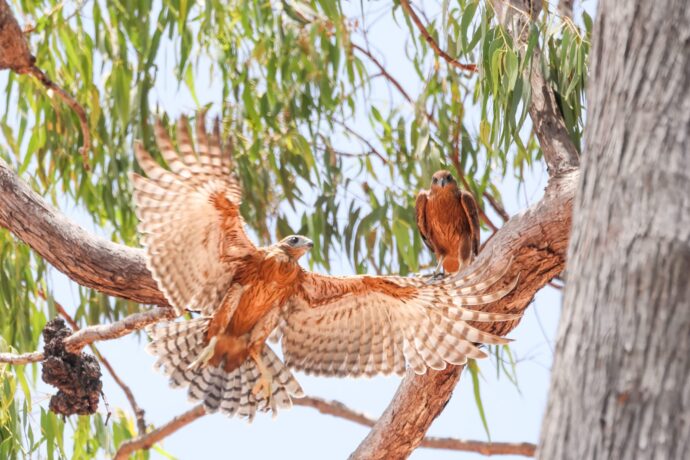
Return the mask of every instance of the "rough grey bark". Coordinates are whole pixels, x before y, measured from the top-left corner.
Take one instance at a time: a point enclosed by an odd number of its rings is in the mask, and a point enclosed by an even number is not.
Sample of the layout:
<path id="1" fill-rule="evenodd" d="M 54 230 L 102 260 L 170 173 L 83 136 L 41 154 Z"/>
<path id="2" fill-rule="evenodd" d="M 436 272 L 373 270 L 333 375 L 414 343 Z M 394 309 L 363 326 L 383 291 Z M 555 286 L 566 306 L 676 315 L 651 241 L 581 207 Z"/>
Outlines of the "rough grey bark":
<path id="1" fill-rule="evenodd" d="M 632 1 L 600 0 L 594 32 L 588 102 L 589 107 L 582 172 L 575 203 L 567 269 L 568 278 L 547 411 L 543 424 L 538 456 L 547 459 L 590 459 L 673 459 L 690 458 L 690 4 L 686 0 Z"/>

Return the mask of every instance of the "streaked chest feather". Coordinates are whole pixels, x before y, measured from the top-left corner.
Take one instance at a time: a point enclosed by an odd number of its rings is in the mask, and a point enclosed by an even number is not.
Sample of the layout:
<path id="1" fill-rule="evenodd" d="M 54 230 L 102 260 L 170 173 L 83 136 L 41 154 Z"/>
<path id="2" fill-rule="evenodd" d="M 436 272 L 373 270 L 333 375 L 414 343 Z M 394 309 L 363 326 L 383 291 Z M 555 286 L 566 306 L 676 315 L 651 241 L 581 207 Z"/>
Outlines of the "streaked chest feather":
<path id="1" fill-rule="evenodd" d="M 427 217 L 429 225 L 437 244 L 444 246 L 456 246 L 460 236 L 458 232 L 458 226 L 465 215 L 458 196 L 454 193 L 449 191 L 433 194 L 429 199 L 427 206 Z"/>
<path id="2" fill-rule="evenodd" d="M 241 289 L 241 294 L 234 296 L 227 296 L 227 299 L 215 314 L 209 330 L 209 337 L 220 333 L 238 337 L 251 332 L 254 326 L 274 308 L 280 307 L 293 295 L 298 284 L 298 279 L 302 274 L 302 270 L 295 261 L 286 257 L 277 257 L 273 255 L 261 254 L 259 256 L 246 261 L 238 266 L 233 281 L 233 289 Z"/>

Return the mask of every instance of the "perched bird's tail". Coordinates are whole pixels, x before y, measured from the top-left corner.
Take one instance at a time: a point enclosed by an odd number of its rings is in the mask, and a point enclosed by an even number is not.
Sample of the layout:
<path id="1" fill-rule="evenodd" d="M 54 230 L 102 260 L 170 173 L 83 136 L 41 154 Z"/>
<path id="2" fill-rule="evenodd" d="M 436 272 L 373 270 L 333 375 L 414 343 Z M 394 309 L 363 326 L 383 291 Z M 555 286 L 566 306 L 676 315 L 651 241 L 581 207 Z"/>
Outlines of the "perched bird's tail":
<path id="1" fill-rule="evenodd" d="M 446 256 L 443 260 L 442 266 L 445 273 L 457 273 L 460 269 L 460 258 L 451 256 Z"/>
<path id="2" fill-rule="evenodd" d="M 472 263 L 474 256 L 471 256 L 467 258 L 457 257 L 459 256 L 446 255 L 443 259 L 442 265 L 445 273 L 448 274 L 452 273 L 456 273 L 464 269 Z"/>
<path id="3" fill-rule="evenodd" d="M 164 373 L 170 377 L 171 387 L 189 387 L 188 394 L 190 399 L 202 401 L 207 412 L 220 411 L 230 416 L 248 417 L 250 423 L 257 411 L 272 411 L 275 416 L 279 408 L 288 408 L 292 406 L 291 396 L 303 397 L 302 389 L 289 370 L 268 346 L 264 345 L 261 356 L 264 365 L 272 377 L 270 384 L 271 398 L 263 390 L 255 392 L 255 387 L 262 376 L 253 359 L 248 359 L 236 369 L 226 372 L 222 365 L 217 367 L 198 359 L 204 352 L 207 345 L 206 333 L 211 318 L 198 318 L 187 321 L 166 322 L 155 325 L 147 329 L 152 341 L 146 349 L 158 358 L 154 367 L 162 368 Z"/>

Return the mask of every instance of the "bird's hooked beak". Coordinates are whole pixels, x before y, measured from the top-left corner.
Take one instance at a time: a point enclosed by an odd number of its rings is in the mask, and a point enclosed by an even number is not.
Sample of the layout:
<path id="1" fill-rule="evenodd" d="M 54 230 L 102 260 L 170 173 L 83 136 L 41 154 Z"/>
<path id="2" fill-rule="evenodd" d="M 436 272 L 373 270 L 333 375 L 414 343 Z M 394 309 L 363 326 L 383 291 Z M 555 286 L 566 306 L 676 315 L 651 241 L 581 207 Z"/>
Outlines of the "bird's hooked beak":
<path id="1" fill-rule="evenodd" d="M 313 241 L 305 237 L 301 237 L 297 244 L 293 245 L 292 249 L 292 253 L 293 257 L 297 258 L 297 259 L 301 257 L 309 251 L 314 245 Z"/>
<path id="2" fill-rule="evenodd" d="M 440 186 L 443 187 L 450 182 L 445 176 L 440 179 Z"/>

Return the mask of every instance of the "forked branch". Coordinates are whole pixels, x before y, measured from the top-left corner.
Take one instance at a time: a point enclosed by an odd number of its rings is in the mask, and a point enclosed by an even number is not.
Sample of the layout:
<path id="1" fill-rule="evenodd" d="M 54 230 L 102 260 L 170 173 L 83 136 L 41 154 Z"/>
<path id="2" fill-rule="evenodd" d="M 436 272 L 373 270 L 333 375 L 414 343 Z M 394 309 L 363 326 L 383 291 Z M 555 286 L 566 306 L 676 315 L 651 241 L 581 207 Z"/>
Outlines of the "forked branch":
<path id="1" fill-rule="evenodd" d="M 425 437 L 420 446 L 428 448 L 473 452 L 489 456 L 494 455 L 511 455 L 534 456 L 536 445 L 528 443 L 495 443 L 451 438 Z M 148 449 L 158 442 L 206 414 L 202 403 L 174 418 L 169 422 L 157 429 L 122 444 L 114 457 L 115 460 L 128 458 L 131 454 L 139 450 Z M 310 396 L 293 400 L 294 405 L 313 408 L 321 413 L 341 418 L 369 427 L 374 426 L 377 421 L 351 409 L 337 401 L 328 401 Z"/>

